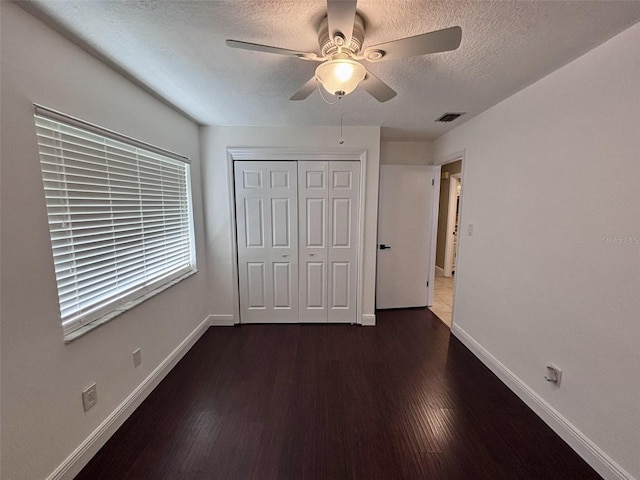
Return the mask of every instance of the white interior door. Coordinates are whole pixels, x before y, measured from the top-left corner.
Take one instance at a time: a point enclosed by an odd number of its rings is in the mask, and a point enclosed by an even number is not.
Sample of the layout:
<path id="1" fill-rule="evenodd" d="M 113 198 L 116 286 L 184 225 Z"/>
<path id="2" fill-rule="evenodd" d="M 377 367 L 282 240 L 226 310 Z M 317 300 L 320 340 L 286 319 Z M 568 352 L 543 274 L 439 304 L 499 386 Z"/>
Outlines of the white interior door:
<path id="1" fill-rule="evenodd" d="M 380 171 L 377 266 L 376 289 L 376 309 L 428 306 L 429 296 L 428 280 L 432 263 L 430 259 L 433 222 L 434 183 L 437 167 L 424 166 L 381 165 Z"/>
<path id="2" fill-rule="evenodd" d="M 239 161 L 234 163 L 240 304 L 241 322 L 246 323 L 298 323 L 298 287 L 297 184 L 297 162 L 277 162 Z"/>
<path id="3" fill-rule="evenodd" d="M 299 161 L 298 166 L 299 190 L 299 208 L 300 322 L 356 323 L 356 311 L 358 246 L 358 235 L 360 172 L 360 162 L 335 162 Z"/>
<path id="4" fill-rule="evenodd" d="M 329 190 L 328 241 L 329 245 L 328 254 L 328 321 L 332 323 L 356 323 L 357 271 L 358 258 L 360 199 L 360 163 L 356 161 L 349 161 L 339 162 L 329 162 Z"/>
<path id="5" fill-rule="evenodd" d="M 328 322 L 327 294 L 327 272 L 328 248 L 327 237 L 329 190 L 329 162 L 323 161 L 299 161 L 298 165 L 299 207 L 299 300 L 300 322 Z"/>

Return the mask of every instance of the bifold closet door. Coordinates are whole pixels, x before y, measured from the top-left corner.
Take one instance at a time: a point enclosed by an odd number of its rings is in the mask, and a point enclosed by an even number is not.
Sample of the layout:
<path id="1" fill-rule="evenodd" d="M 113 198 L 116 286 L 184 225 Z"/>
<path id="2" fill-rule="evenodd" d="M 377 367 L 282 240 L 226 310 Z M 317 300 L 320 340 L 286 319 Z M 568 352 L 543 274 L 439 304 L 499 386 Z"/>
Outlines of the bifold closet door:
<path id="1" fill-rule="evenodd" d="M 241 323 L 295 323 L 299 322 L 298 309 L 298 238 L 297 234 L 298 214 L 298 204 L 297 191 L 298 179 L 296 162 L 236 161 L 234 165 L 236 208 L 238 267 Z"/>
<path id="2" fill-rule="evenodd" d="M 333 162 L 299 161 L 298 165 L 299 227 L 300 299 L 300 322 L 356 323 L 356 313 L 359 211 L 360 163 L 351 161 Z"/>
<path id="3" fill-rule="evenodd" d="M 328 230 L 329 168 L 329 162 L 323 161 L 299 161 L 298 165 L 299 231 L 299 300 L 300 322 L 328 322 L 327 291 Z"/>
<path id="4" fill-rule="evenodd" d="M 328 321 L 334 323 L 356 323 L 356 311 L 359 231 L 360 197 L 360 163 L 352 160 L 342 162 L 329 162 L 329 207 L 328 230 L 329 245 L 328 254 Z"/>

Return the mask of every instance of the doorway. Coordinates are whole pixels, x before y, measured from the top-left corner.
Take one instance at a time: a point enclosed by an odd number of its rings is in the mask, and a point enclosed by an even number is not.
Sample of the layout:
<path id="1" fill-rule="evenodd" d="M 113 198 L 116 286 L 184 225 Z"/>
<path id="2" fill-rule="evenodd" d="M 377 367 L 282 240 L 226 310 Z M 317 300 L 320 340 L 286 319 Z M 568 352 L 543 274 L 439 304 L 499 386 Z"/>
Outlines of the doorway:
<path id="1" fill-rule="evenodd" d="M 458 229 L 460 208 L 461 184 L 461 173 L 450 174 L 449 183 L 449 198 L 447 215 L 445 247 L 444 268 L 444 277 L 452 277 L 455 272 L 456 259 L 457 255 L 458 239 L 459 234 Z"/>
<path id="2" fill-rule="evenodd" d="M 458 159 L 452 162 L 442 165 L 438 217 L 438 224 L 435 262 L 434 299 L 430 308 L 450 329 L 452 322 L 453 304 L 455 284 L 454 279 L 458 245 L 458 229 L 460 214 L 460 201 L 462 190 L 462 160 Z"/>

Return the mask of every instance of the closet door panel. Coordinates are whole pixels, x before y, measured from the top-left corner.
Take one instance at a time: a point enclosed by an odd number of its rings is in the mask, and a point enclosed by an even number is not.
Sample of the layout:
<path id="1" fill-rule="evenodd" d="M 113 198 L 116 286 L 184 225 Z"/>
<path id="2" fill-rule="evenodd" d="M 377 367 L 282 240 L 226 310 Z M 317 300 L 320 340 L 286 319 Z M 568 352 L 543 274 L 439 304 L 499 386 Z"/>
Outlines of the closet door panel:
<path id="1" fill-rule="evenodd" d="M 273 292 L 274 296 L 273 301 L 274 309 L 284 309 L 288 310 L 292 308 L 292 281 L 291 262 L 273 262 Z"/>
<path id="2" fill-rule="evenodd" d="M 332 201 L 332 239 L 331 248 L 339 248 L 348 249 L 352 247 L 351 236 L 351 227 L 352 223 L 351 216 L 352 211 L 350 198 L 334 198 Z"/>
<path id="3" fill-rule="evenodd" d="M 357 277 L 359 219 L 360 209 L 360 162 L 346 161 L 344 162 L 329 162 L 329 202 L 330 208 L 328 226 L 329 230 L 328 261 L 329 266 L 328 285 L 328 322 L 333 323 L 356 323 L 356 313 Z"/>
<path id="4" fill-rule="evenodd" d="M 327 256 L 328 238 L 327 234 L 328 212 L 328 162 L 306 161 L 298 161 L 299 201 L 299 240 L 300 284 L 299 292 L 300 322 L 307 322 L 322 323 L 327 322 Z"/>
<path id="5" fill-rule="evenodd" d="M 332 273 L 331 278 L 331 309 L 349 309 L 351 302 L 349 297 L 351 292 L 350 285 L 350 266 L 349 262 L 332 261 L 331 266 Z"/>
<path id="6" fill-rule="evenodd" d="M 326 275 L 325 271 L 326 267 L 325 262 L 319 262 L 309 261 L 305 263 L 306 273 L 306 289 L 305 293 L 306 297 L 305 305 L 307 308 L 326 311 L 326 295 L 325 291 L 326 279 Z"/>
<path id="7" fill-rule="evenodd" d="M 296 162 L 277 162 L 239 161 L 234 163 L 239 282 L 240 292 L 240 311 L 242 323 L 298 323 L 298 301 L 297 168 Z"/>
<path id="8" fill-rule="evenodd" d="M 247 262 L 247 306 L 250 309 L 266 309 L 266 293 L 265 262 Z"/>

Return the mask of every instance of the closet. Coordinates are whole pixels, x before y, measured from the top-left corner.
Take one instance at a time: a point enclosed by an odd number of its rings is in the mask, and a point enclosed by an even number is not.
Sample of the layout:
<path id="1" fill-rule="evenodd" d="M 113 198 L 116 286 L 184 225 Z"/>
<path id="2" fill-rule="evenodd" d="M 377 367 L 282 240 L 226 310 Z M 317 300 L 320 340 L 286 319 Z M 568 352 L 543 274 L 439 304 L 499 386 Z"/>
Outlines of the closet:
<path id="1" fill-rule="evenodd" d="M 309 322 L 356 323 L 356 303 L 360 202 L 360 163 L 356 161 L 234 161 L 234 168 L 238 264 L 241 323 L 286 323 Z"/>

